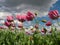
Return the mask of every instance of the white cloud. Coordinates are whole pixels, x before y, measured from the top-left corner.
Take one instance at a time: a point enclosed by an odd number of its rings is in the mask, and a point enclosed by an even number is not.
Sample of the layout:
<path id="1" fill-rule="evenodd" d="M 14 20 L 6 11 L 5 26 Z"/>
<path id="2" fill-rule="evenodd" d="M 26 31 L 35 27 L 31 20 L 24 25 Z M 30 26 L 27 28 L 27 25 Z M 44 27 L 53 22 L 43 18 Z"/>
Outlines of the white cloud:
<path id="1" fill-rule="evenodd" d="M 0 19 L 6 19 L 6 16 L 11 15 L 13 15 L 11 13 L 7 12 L 0 12 Z"/>
<path id="2" fill-rule="evenodd" d="M 0 24 L 4 24 L 5 21 L 4 20 L 0 20 Z"/>
<path id="3" fill-rule="evenodd" d="M 20 22 L 18 20 L 14 20 L 14 23 L 19 24 Z"/>

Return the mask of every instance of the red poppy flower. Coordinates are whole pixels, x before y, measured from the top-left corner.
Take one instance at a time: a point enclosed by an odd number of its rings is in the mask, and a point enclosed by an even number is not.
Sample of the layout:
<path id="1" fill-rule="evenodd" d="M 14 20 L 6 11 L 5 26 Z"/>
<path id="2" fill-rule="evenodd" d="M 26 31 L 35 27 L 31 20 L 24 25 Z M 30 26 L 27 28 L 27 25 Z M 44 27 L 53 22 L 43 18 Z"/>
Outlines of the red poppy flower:
<path id="1" fill-rule="evenodd" d="M 46 26 L 51 26 L 52 24 L 49 20 L 46 24 Z"/>
<path id="2" fill-rule="evenodd" d="M 54 11 L 50 11 L 48 14 L 50 18 L 54 20 L 59 18 L 59 14 L 58 10 L 52 10 Z"/>
<path id="3" fill-rule="evenodd" d="M 17 15 L 16 17 L 19 21 L 23 22 L 26 21 L 26 15 Z"/>
<path id="4" fill-rule="evenodd" d="M 13 20 L 13 16 L 7 16 L 7 20 L 8 22 L 12 22 Z"/>
<path id="5" fill-rule="evenodd" d="M 8 27 L 10 27 L 11 26 L 11 22 L 6 21 L 4 24 Z"/>
<path id="6" fill-rule="evenodd" d="M 31 12 L 30 13 L 28 10 L 27 15 L 26 17 L 27 21 L 30 21 L 34 19 L 35 15 Z"/>

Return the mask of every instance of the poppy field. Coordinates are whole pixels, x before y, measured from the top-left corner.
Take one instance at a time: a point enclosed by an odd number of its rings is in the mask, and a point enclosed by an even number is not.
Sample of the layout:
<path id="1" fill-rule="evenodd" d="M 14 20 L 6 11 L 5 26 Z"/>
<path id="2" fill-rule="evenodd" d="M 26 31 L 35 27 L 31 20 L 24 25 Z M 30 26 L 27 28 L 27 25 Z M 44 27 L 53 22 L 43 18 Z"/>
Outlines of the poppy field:
<path id="1" fill-rule="evenodd" d="M 52 10 L 52 11 L 49 11 L 48 16 L 51 19 L 49 21 L 42 19 L 41 22 L 43 22 L 45 26 L 47 26 L 47 27 L 51 27 L 50 30 L 47 29 L 43 26 L 43 28 L 41 30 L 39 26 L 40 26 L 39 23 L 40 21 L 38 21 L 36 20 L 36 24 L 34 24 L 33 26 L 30 26 L 30 28 L 25 28 L 23 24 L 26 20 L 27 22 L 32 21 L 37 18 L 36 18 L 38 14 L 37 13 L 33 13 L 31 11 L 27 11 L 27 13 L 26 14 L 17 14 L 15 17 L 14 16 L 8 16 L 6 17 L 6 21 L 4 22 L 4 24 L 6 27 L 0 26 L 0 45 L 59 45 L 60 42 L 60 30 L 57 29 L 57 27 L 50 21 L 57 20 L 57 25 L 59 25 L 60 27 L 58 19 L 60 18 L 60 16 L 58 10 Z M 19 21 L 19 24 L 17 26 L 15 25 L 14 19 L 16 19 L 17 21 Z M 6 28 L 6 27 L 8 27 Z M 17 27 L 19 27 L 17 28 Z"/>

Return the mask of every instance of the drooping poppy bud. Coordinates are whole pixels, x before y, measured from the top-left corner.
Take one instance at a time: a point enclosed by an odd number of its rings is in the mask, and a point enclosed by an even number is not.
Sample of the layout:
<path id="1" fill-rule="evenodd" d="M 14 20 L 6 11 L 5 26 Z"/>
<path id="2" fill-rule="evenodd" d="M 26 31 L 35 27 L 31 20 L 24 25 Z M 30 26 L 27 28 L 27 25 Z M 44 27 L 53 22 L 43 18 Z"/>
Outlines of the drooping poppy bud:
<path id="1" fill-rule="evenodd" d="M 37 16 L 37 13 L 35 13 L 35 16 Z"/>
<path id="2" fill-rule="evenodd" d="M 52 30 L 50 30 L 49 33 L 52 33 Z"/>
<path id="3" fill-rule="evenodd" d="M 42 33 L 46 33 L 47 31 L 46 27 L 45 29 L 44 27 L 41 31 Z"/>
<path id="4" fill-rule="evenodd" d="M 46 20 L 42 20 L 43 23 L 46 23 L 48 21 Z"/>

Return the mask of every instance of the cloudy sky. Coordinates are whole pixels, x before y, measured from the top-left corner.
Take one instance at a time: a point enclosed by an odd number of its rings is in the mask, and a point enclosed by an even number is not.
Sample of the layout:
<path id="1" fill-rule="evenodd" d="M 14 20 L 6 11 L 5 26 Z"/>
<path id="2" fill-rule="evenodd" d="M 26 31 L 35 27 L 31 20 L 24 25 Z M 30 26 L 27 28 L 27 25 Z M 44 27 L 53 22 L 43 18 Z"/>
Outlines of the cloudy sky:
<path id="1" fill-rule="evenodd" d="M 56 8 L 60 13 L 60 7 L 59 3 L 60 5 L 60 0 L 0 0 L 0 20 L 3 19 L 5 19 L 7 15 L 15 15 L 17 13 L 22 13 L 27 11 L 30 10 L 33 12 L 37 12 L 39 17 L 41 17 L 41 19 L 45 18 L 43 19 L 49 19 L 47 18 L 46 18 L 49 11 L 51 10 L 55 10 Z M 1 22 L 3 22 L 2 20 Z M 44 17 L 43 18 L 43 16 L 44 16 Z"/>
<path id="2" fill-rule="evenodd" d="M 50 9 L 51 8 L 52 8 L 55 3 L 59 1 L 57 0 L 0 0 L 0 12 L 1 16 L 0 17 L 2 18 L 6 16 L 8 14 L 11 15 L 10 13 L 17 13 L 24 12 L 28 10 L 30 10 L 34 12 L 38 12 L 39 15 L 37 15 L 41 17 L 42 16 L 48 15 L 47 14 Z M 3 15 L 3 13 L 4 13 L 4 14 Z M 6 14 L 6 13 L 7 13 L 7 14 Z"/>

